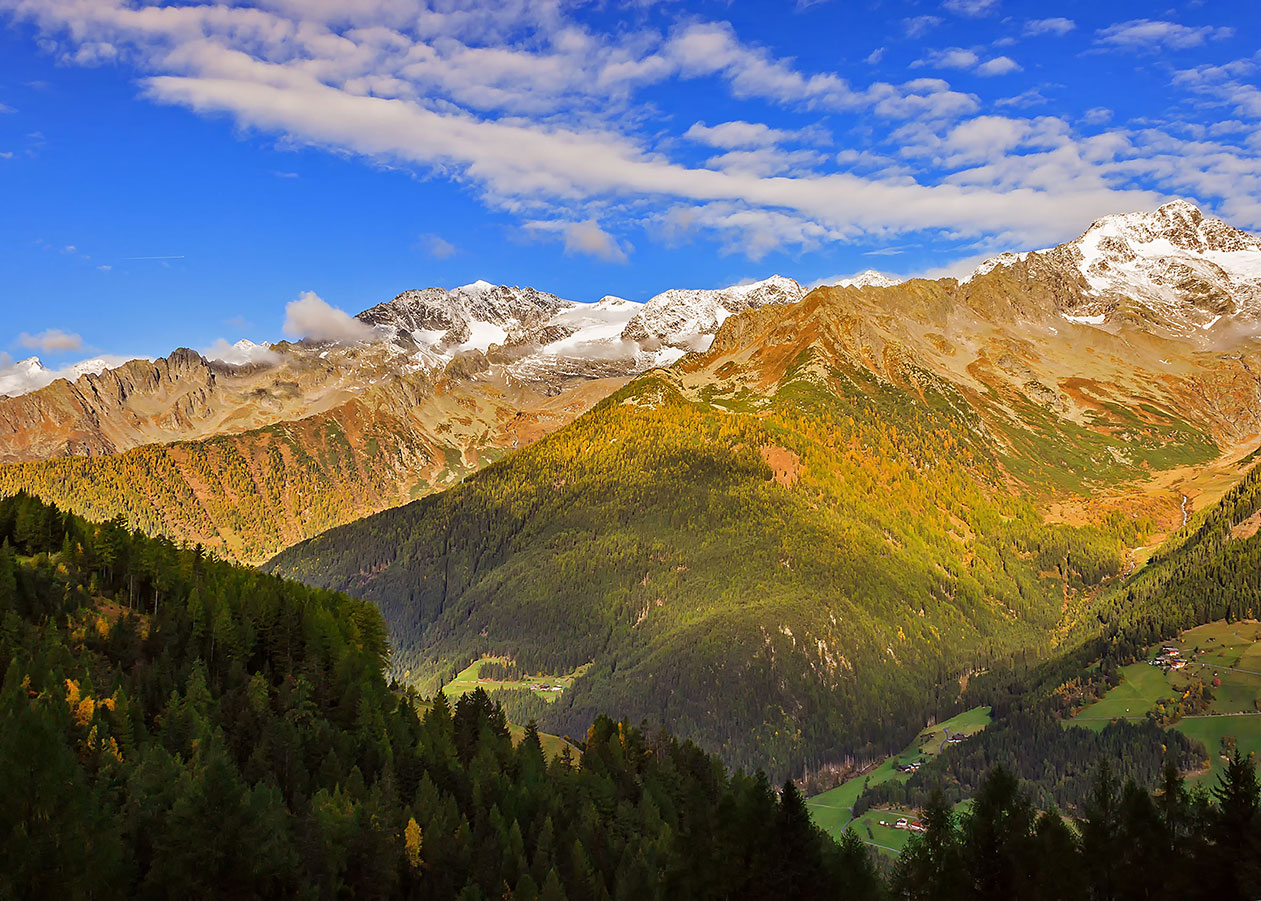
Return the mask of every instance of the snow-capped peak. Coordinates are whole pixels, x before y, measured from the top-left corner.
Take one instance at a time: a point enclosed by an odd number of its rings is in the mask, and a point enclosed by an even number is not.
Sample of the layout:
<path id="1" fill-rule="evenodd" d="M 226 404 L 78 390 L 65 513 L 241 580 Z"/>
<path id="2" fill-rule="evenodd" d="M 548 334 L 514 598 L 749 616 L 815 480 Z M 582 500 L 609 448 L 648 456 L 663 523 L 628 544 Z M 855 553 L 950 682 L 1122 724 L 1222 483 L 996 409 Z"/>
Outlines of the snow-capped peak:
<path id="1" fill-rule="evenodd" d="M 642 306 L 642 303 L 637 303 L 621 297 L 613 295 L 606 295 L 591 305 L 591 309 L 618 309 L 633 304 L 637 307 Z"/>
<path id="2" fill-rule="evenodd" d="M 504 345 L 553 318 L 558 312 L 573 306 L 573 302 L 527 287 L 495 286 L 483 279 L 448 291 L 439 287 L 406 291 L 387 302 L 360 313 L 356 318 L 393 335 L 392 342 L 402 350 L 419 355 L 422 361 L 437 365 L 458 353 L 475 349 L 485 352 L 494 344 Z"/>
<path id="3" fill-rule="evenodd" d="M 643 303 L 608 294 L 595 303 L 577 303 L 528 287 L 497 286 L 482 280 L 452 289 L 432 288 L 403 292 L 390 301 L 358 314 L 358 320 L 382 330 L 389 345 L 421 367 L 441 367 L 463 352 L 479 350 L 508 365 L 516 374 L 547 371 L 571 371 L 598 362 L 600 371 L 607 371 L 615 362 L 626 373 L 672 362 L 689 350 L 706 350 L 719 326 L 729 315 L 769 304 L 798 302 L 806 292 L 795 280 L 776 275 L 764 280 L 717 289 L 668 290 Z"/>
<path id="4" fill-rule="evenodd" d="M 903 280 L 885 274 L 873 269 L 868 269 L 851 276 L 843 278 L 836 282 L 836 287 L 889 287 L 900 284 Z"/>
<path id="5" fill-rule="evenodd" d="M 1233 227 L 1215 217 L 1208 216 L 1187 200 L 1174 200 L 1151 211 L 1109 215 L 1096 220 L 1078 239 L 1044 251 L 1002 254 L 983 263 L 973 272 L 973 279 L 997 267 L 1025 262 L 1036 268 L 1048 268 L 1081 285 L 1079 298 L 1061 312 L 1072 321 L 1095 325 L 1102 324 L 1123 306 L 1153 327 L 1176 334 L 1189 334 L 1212 326 L 1225 315 L 1261 318 L 1261 238 Z"/>
<path id="6" fill-rule="evenodd" d="M 1030 255 L 1030 251 L 1022 252 L 1004 252 L 985 260 L 973 269 L 965 283 L 977 277 L 985 274 L 999 267 L 1008 267 L 1023 261 Z"/>
<path id="7" fill-rule="evenodd" d="M 0 397 L 22 395 L 42 388 L 58 379 L 64 379 L 73 382 L 85 375 L 96 375 L 108 369 L 116 367 L 133 358 L 125 356 L 112 356 L 92 358 L 67 365 L 59 369 L 48 369 L 38 357 L 33 356 L 0 368 Z"/>
<path id="8" fill-rule="evenodd" d="M 658 342 L 680 349 L 701 350 L 707 348 L 719 326 L 730 315 L 766 305 L 796 303 L 806 292 L 795 280 L 776 275 L 764 280 L 720 289 L 671 289 L 652 297 L 628 324 L 622 335 L 625 340 L 644 342 Z"/>
<path id="9" fill-rule="evenodd" d="M 478 294 L 483 294 L 494 289 L 496 286 L 487 281 L 479 279 L 470 284 L 458 287 L 453 290 L 453 293 Z"/>

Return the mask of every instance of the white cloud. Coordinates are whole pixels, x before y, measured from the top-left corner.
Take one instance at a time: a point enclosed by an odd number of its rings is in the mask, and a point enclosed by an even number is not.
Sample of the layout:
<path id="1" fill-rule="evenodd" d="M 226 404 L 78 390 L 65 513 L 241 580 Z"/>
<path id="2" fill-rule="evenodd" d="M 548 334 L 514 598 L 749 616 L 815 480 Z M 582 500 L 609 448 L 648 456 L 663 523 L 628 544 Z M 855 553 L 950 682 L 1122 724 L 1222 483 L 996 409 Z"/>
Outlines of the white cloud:
<path id="1" fill-rule="evenodd" d="M 1036 88 L 1031 88 L 1020 94 L 995 100 L 993 105 L 1000 107 L 1026 108 L 1044 105 L 1051 101 Z"/>
<path id="2" fill-rule="evenodd" d="M 684 134 L 685 138 L 711 146 L 726 149 L 758 147 L 768 147 L 783 143 L 804 141 L 813 143 L 818 142 L 823 135 L 819 129 L 787 130 L 772 128 L 762 123 L 754 123 L 743 121 L 728 121 L 710 127 L 703 122 L 695 122 Z"/>
<path id="3" fill-rule="evenodd" d="M 283 331 L 292 337 L 306 339 L 318 342 L 349 343 L 374 340 L 380 337 L 376 330 L 339 309 L 331 306 L 314 292 L 307 291 L 286 305 Z"/>
<path id="4" fill-rule="evenodd" d="M 1176 72 L 1174 78 L 1174 83 L 1231 108 L 1235 115 L 1257 119 L 1261 119 L 1261 90 L 1256 83 L 1256 74 L 1261 66 L 1255 59 L 1240 59 L 1221 65 L 1205 65 Z"/>
<path id="5" fill-rule="evenodd" d="M 1120 48 L 1151 52 L 1157 52 L 1162 49 L 1184 49 L 1201 45 L 1210 40 L 1220 40 L 1228 38 L 1235 32 L 1233 28 L 1206 26 L 1192 27 L 1166 21 L 1146 19 L 1136 19 L 1111 25 L 1099 30 L 1097 38 L 1099 43 Z"/>
<path id="6" fill-rule="evenodd" d="M 1001 56 L 983 61 L 981 57 L 976 51 L 965 48 L 953 47 L 944 49 L 929 51 L 925 57 L 912 63 L 912 67 L 922 67 L 929 66 L 939 68 L 969 70 L 983 76 L 1001 75 L 1021 70 L 1021 66 L 1009 57 Z"/>
<path id="7" fill-rule="evenodd" d="M 455 245 L 436 234 L 422 234 L 419 238 L 419 247 L 427 254 L 435 259 L 443 260 L 451 257 L 458 253 L 458 249 Z"/>
<path id="8" fill-rule="evenodd" d="M 943 8 L 960 15 L 968 17 L 978 17 L 987 16 L 997 12 L 1000 5 L 1000 0 L 943 0 Z"/>
<path id="9" fill-rule="evenodd" d="M 739 41 L 733 28 L 728 23 L 693 23 L 673 34 L 664 51 L 685 77 L 718 75 L 728 80 L 735 97 L 757 97 L 821 108 L 841 110 L 859 109 L 870 105 L 870 98 L 866 93 L 853 90 L 847 81 L 834 74 L 824 73 L 807 76 L 762 50 L 744 45 Z"/>
<path id="10" fill-rule="evenodd" d="M 3 103 L 0 103 L 0 115 L 7 114 L 12 114 L 18 111 L 13 107 Z"/>
<path id="11" fill-rule="evenodd" d="M 199 351 L 205 358 L 236 365 L 255 364 L 271 364 L 281 359 L 281 355 L 264 344 L 256 344 L 245 339 L 232 344 L 223 338 L 219 338 L 210 346 Z"/>
<path id="12" fill-rule="evenodd" d="M 941 68 L 966 69 L 972 69 L 980 63 L 980 56 L 972 50 L 957 47 L 930 51 L 925 58 L 912 63 L 913 68 L 929 65 Z"/>
<path id="13" fill-rule="evenodd" d="M 705 166 L 711 169 L 764 176 L 781 175 L 806 175 L 827 158 L 817 151 L 804 149 L 789 151 L 773 147 L 763 147 L 751 149 L 729 151 L 706 160 Z"/>
<path id="14" fill-rule="evenodd" d="M 83 344 L 81 336 L 75 333 L 68 333 L 60 329 L 49 329 L 33 335 L 23 332 L 18 338 L 17 343 L 23 347 L 42 351 L 46 353 L 68 351 L 81 349 Z"/>
<path id="15" fill-rule="evenodd" d="M 1025 25 L 1023 33 L 1027 36 L 1038 36 L 1045 35 L 1064 36 L 1077 27 L 1074 20 L 1063 17 L 1052 17 L 1050 18 L 1029 20 Z"/>
<path id="16" fill-rule="evenodd" d="M 723 242 L 722 251 L 729 254 L 741 253 L 755 261 L 786 245 L 810 249 L 829 241 L 841 239 L 846 235 L 843 230 L 786 212 L 753 208 L 737 202 L 718 202 L 697 206 L 676 206 L 657 219 L 658 235 L 670 243 L 678 243 L 698 232 L 711 232 Z"/>
<path id="17" fill-rule="evenodd" d="M 957 236 L 999 235 L 1023 245 L 1062 239 L 1101 214 L 1153 205 L 1189 178 L 1166 163 L 1176 153 L 1119 129 L 1107 135 L 1069 135 L 1062 147 L 1038 148 L 1027 143 L 1041 126 L 1029 125 L 1008 158 L 970 156 L 946 136 L 981 112 L 982 100 L 938 77 L 854 85 L 834 72 L 813 72 L 744 40 L 726 23 L 691 19 L 663 33 L 645 29 L 596 34 L 569 17 L 569 6 L 544 0 L 510 0 L 498 5 L 445 2 L 421 10 L 402 0 L 264 0 L 263 7 L 133 0 L 0 0 L 0 6 L 35 24 L 46 44 L 68 62 L 87 44 L 110 45 L 137 74 L 147 97 L 209 115 L 227 114 L 241 127 L 398 166 L 423 169 L 474 186 L 487 204 L 532 224 L 542 222 L 571 249 L 615 259 L 628 248 L 610 234 L 645 222 L 666 234 L 667 211 L 680 221 L 695 210 L 695 227 L 712 230 L 728 249 L 764 254 L 771 245 L 809 248 L 822 242 L 941 229 Z M 636 92 L 672 79 L 703 79 L 722 110 L 732 97 L 774 104 L 799 116 L 853 117 L 865 155 L 858 166 L 843 159 L 767 153 L 780 143 L 718 145 L 727 151 L 699 167 L 676 158 L 680 126 Z M 951 48 L 944 67 L 986 74 L 1014 71 L 1015 61 L 979 49 Z M 1256 151 L 1215 148 L 1200 189 L 1226 184 L 1220 173 L 1246 169 Z M 1202 76 L 1200 83 L 1243 107 L 1252 102 L 1240 75 Z M 924 15 L 901 23 L 908 34 L 924 34 L 943 20 Z M 953 3 L 952 12 L 993 12 L 994 3 Z M 764 139 L 792 130 L 762 125 Z M 1241 210 L 1254 200 L 1234 198 Z M 740 122 L 752 133 L 761 123 Z"/>
<path id="18" fill-rule="evenodd" d="M 885 53 L 886 48 L 882 46 L 875 49 L 865 57 L 864 62 L 870 65 L 875 65 L 881 62 Z"/>
<path id="19" fill-rule="evenodd" d="M 943 21 L 940 17 L 932 15 L 923 15 L 905 19 L 901 22 L 906 36 L 913 39 L 921 37 L 929 32 Z"/>
<path id="20" fill-rule="evenodd" d="M 985 76 L 996 76 L 1013 73 L 1022 70 L 1021 66 L 1009 57 L 1005 56 L 1000 56 L 989 60 L 976 67 L 976 73 Z"/>
<path id="21" fill-rule="evenodd" d="M 530 233 L 555 233 L 562 238 L 566 253 L 592 256 L 611 262 L 625 263 L 628 259 L 627 251 L 629 245 L 624 246 L 612 235 L 602 229 L 595 219 L 574 222 L 551 220 L 542 221 L 538 220 L 525 223 L 523 227 Z"/>

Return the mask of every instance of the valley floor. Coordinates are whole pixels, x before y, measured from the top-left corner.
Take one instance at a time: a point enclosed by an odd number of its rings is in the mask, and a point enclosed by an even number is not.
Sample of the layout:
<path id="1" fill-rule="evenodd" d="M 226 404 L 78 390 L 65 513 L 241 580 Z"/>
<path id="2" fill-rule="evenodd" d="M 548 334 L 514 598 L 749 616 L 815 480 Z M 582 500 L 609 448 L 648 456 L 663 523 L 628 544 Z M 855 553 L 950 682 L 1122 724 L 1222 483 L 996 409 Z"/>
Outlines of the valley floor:
<path id="1" fill-rule="evenodd" d="M 899 829 L 894 825 L 900 819 L 916 820 L 911 812 L 888 809 L 871 809 L 856 817 L 852 809 L 864 790 L 887 781 L 905 781 L 918 765 L 936 756 L 950 744 L 964 740 L 982 730 L 990 723 L 990 707 L 979 707 L 961 713 L 941 723 L 926 727 L 902 752 L 885 760 L 877 766 L 848 780 L 841 785 L 808 799 L 806 804 L 815 823 L 835 838 L 839 838 L 847 829 L 852 831 L 864 842 L 889 855 L 899 854 L 912 833 L 909 829 Z"/>

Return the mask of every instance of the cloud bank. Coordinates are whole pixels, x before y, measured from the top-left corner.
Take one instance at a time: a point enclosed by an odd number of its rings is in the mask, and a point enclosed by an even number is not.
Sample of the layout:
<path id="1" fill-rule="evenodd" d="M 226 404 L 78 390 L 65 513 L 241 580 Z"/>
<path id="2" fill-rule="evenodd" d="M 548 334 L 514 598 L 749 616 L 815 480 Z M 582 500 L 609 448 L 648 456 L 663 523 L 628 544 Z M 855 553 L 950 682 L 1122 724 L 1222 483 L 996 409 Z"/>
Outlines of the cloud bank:
<path id="1" fill-rule="evenodd" d="M 1011 134 L 1055 134 L 1052 141 L 1015 140 L 967 154 L 953 151 L 952 136 L 1002 109 L 1044 102 L 1036 90 L 992 99 L 916 71 L 860 84 L 832 71 L 809 71 L 740 35 L 731 24 L 659 9 L 660 26 L 601 31 L 586 24 L 571 7 L 542 0 L 510 0 L 502 4 L 373 0 L 353 4 L 260 0 L 255 7 L 137 0 L 0 0 L 0 8 L 33 25 L 59 61 L 74 65 L 122 65 L 137 73 L 144 96 L 286 139 L 457 180 L 531 232 L 557 235 L 568 251 L 620 262 L 634 250 L 625 233 L 642 227 L 653 238 L 675 240 L 685 232 L 715 236 L 727 251 L 749 256 L 920 232 L 1031 247 L 1063 239 L 1101 214 L 1150 207 L 1175 194 L 1207 200 L 1244 225 L 1261 223 L 1261 193 L 1255 115 L 1246 80 L 1233 75 L 1244 132 L 1199 135 L 1178 119 L 1118 125 L 1065 114 L 1051 128 L 1038 117 L 1009 116 Z M 1233 29 L 1146 19 L 1122 21 L 1085 36 L 1069 18 L 1011 20 L 1009 45 L 1020 37 L 1051 36 L 1100 48 L 1186 50 L 1226 39 Z M 741 119 L 710 125 L 694 116 L 663 118 L 646 91 L 690 83 L 725 95 L 723 103 L 751 102 L 808 124 L 801 128 Z M 976 81 L 1003 82 L 1026 68 L 1018 49 L 997 56 L 987 47 L 924 50 L 919 66 Z M 945 0 L 950 21 L 1000 27 L 1000 0 Z M 1230 88 L 1231 76 L 1205 73 L 1196 82 L 1173 73 L 1170 88 L 1216 97 Z M 944 22 L 941 15 L 902 19 L 904 35 L 925 39 Z M 858 149 L 834 144 L 841 127 L 862 133 Z M 698 160 L 698 144 L 727 152 Z M 438 260 L 450 251 L 433 241 L 427 250 Z"/>
<path id="2" fill-rule="evenodd" d="M 286 305 L 283 332 L 289 336 L 321 343 L 327 342 L 345 344 L 379 339 L 380 335 L 376 330 L 341 310 L 330 305 L 314 292 L 308 290 Z"/>

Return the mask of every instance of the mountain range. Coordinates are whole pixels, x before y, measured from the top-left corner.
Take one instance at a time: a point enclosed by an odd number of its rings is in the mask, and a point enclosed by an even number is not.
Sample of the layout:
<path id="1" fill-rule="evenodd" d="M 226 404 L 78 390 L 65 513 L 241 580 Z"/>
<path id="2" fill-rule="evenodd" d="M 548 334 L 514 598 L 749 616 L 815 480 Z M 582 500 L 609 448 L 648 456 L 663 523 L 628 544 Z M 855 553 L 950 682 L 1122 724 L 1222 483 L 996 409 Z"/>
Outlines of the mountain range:
<path id="1" fill-rule="evenodd" d="M 77 511 L 213 549 L 270 570 L 374 600 L 392 630 L 392 675 L 430 691 L 480 656 L 508 656 L 532 673 L 582 673 L 559 701 L 503 693 L 510 712 L 555 731 L 579 732 L 598 710 L 661 722 L 742 764 L 782 771 L 897 749 L 923 722 L 954 712 L 976 673 L 1053 654 L 1090 622 L 1095 602 L 1142 564 L 1157 544 L 1241 480 L 1261 434 L 1261 378 L 1254 330 L 1261 307 L 1261 240 L 1176 201 L 1151 212 L 1104 217 L 1066 245 L 993 257 L 964 280 L 899 280 L 871 272 L 809 292 L 785 277 L 714 291 L 668 291 L 643 304 L 615 297 L 580 305 L 538 290 L 484 284 L 406 292 L 359 315 L 352 339 L 238 347 L 232 363 L 181 350 L 161 361 L 138 361 L 0 402 L 0 491 L 28 490 Z"/>
<path id="2" fill-rule="evenodd" d="M 196 541 L 234 560 L 257 563 L 304 537 L 453 483 L 501 455 L 565 424 L 639 372 L 675 361 L 691 349 L 706 346 L 725 317 L 762 305 L 796 302 L 805 291 L 793 280 L 777 277 L 721 290 L 672 290 L 641 303 L 610 297 L 583 305 L 532 289 L 475 283 L 461 288 L 407 291 L 358 315 L 359 331 L 350 340 L 239 344 L 215 361 L 184 348 L 156 361 L 138 360 L 0 400 L 0 462 L 21 465 L 0 468 L 0 490 L 24 487 L 88 516 L 110 518 L 121 513 L 132 525 L 179 540 Z"/>

